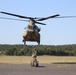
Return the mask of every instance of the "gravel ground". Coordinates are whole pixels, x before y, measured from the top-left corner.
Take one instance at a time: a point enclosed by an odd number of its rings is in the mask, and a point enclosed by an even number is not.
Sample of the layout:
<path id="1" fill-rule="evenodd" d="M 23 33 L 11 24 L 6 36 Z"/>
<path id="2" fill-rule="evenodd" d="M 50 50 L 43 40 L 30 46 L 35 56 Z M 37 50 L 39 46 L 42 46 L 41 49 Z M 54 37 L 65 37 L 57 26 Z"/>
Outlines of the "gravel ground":
<path id="1" fill-rule="evenodd" d="M 76 64 L 48 64 L 50 65 L 46 64 L 40 64 L 40 66 L 38 67 L 32 67 L 29 65 L 22 64 L 20 65 L 9 64 L 11 65 L 7 64 L 0 64 L 0 75 L 76 75 Z"/>

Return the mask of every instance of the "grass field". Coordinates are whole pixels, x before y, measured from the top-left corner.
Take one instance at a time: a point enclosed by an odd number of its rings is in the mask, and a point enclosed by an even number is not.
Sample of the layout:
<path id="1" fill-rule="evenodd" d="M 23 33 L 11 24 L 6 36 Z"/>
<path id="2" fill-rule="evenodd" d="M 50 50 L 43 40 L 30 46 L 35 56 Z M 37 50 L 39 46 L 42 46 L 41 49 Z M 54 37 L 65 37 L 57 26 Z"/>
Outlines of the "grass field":
<path id="1" fill-rule="evenodd" d="M 71 64 L 76 64 L 76 57 L 68 56 L 38 56 L 37 58 L 39 62 L 39 63 L 44 64 L 49 64 L 53 63 L 58 64 L 58 63 Z M 30 56 L 0 56 L 0 64 L 30 64 L 30 63 L 32 59 L 32 57 Z"/>

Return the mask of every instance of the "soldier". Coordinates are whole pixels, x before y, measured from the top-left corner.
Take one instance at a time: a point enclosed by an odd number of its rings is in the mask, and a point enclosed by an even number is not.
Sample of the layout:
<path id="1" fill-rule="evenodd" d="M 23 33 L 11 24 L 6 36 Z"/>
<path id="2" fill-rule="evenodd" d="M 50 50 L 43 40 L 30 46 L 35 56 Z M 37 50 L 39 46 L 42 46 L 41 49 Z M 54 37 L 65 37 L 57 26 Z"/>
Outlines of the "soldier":
<path id="1" fill-rule="evenodd" d="M 35 51 L 32 55 L 33 60 L 31 62 L 31 66 L 36 67 L 40 66 L 39 65 L 39 62 L 37 60 L 37 51 Z"/>
<path id="2" fill-rule="evenodd" d="M 37 51 L 36 51 L 32 54 L 33 62 L 37 62 Z"/>

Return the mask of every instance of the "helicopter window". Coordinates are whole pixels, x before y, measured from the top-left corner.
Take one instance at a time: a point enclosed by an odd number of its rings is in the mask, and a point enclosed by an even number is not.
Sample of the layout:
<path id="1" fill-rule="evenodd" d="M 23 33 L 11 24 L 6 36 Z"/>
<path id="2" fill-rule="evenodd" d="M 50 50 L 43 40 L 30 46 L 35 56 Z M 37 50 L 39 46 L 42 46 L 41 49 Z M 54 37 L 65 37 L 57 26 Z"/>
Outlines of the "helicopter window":
<path id="1" fill-rule="evenodd" d="M 31 26 L 28 26 L 28 28 L 33 29 L 35 27 Z"/>

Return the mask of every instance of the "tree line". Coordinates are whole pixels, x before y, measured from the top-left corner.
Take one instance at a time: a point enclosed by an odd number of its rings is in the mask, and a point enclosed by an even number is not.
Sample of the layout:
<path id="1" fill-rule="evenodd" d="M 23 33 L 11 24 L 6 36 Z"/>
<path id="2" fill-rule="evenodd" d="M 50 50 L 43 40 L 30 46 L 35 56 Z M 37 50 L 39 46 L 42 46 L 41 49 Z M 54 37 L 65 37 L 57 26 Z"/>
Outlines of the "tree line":
<path id="1" fill-rule="evenodd" d="M 37 54 L 40 55 L 46 55 L 59 56 L 76 56 L 76 44 L 70 45 L 55 45 L 57 46 L 53 45 L 30 45 L 26 46 L 28 45 L 25 46 L 20 44 L 18 45 L 9 45 L 5 44 L 5 45 L 0 44 L 0 55 L 4 55 L 17 56 L 31 56 L 33 52 L 37 51 Z"/>

